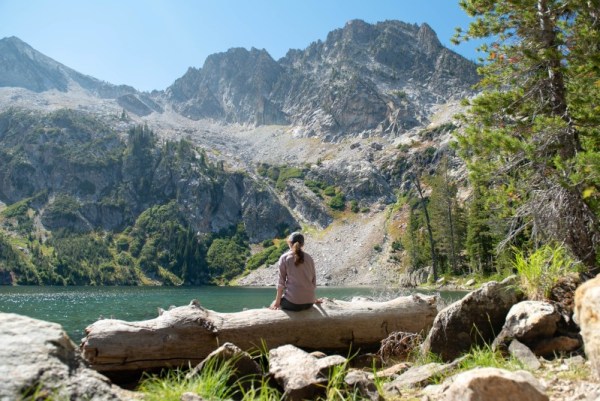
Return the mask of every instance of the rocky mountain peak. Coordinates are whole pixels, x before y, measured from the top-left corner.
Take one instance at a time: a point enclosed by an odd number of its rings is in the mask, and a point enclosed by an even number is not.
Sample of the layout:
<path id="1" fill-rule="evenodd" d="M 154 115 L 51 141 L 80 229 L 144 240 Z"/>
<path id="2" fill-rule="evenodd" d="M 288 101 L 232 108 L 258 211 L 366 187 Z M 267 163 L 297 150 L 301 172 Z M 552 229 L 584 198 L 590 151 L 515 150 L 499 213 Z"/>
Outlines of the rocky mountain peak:
<path id="1" fill-rule="evenodd" d="M 417 35 L 417 41 L 420 47 L 426 52 L 432 52 L 439 49 L 443 48 L 441 43 L 435 32 L 427 23 L 423 23 L 419 28 Z"/>
<path id="2" fill-rule="evenodd" d="M 201 69 L 190 69 L 167 90 L 167 97 L 175 105 L 175 109 L 188 118 L 197 119 L 204 118 L 223 119 L 228 122 L 241 123 L 268 124 L 286 123 L 286 119 L 282 112 L 271 106 L 269 98 L 274 86 L 279 79 L 283 71 L 280 65 L 263 49 L 257 49 L 231 48 L 227 52 L 214 54 L 209 56 Z"/>
<path id="3" fill-rule="evenodd" d="M 191 67 L 164 92 L 140 93 L 127 86 L 115 86 L 79 73 L 41 54 L 17 38 L 8 38 L 0 41 L 0 86 L 20 87 L 36 92 L 51 90 L 68 91 L 73 87 L 83 89 L 94 96 L 115 99 L 120 107 L 141 117 L 170 108 L 192 120 L 208 119 L 221 122 L 256 125 L 291 125 L 298 136 L 316 136 L 332 142 L 347 136 L 367 135 L 397 136 L 426 122 L 435 106 L 471 93 L 471 86 L 478 81 L 475 64 L 442 46 L 431 26 L 405 23 L 400 21 L 384 21 L 373 24 L 360 20 L 350 20 L 344 27 L 331 31 L 324 41 L 316 41 L 303 50 L 291 50 L 277 62 L 263 49 L 234 48 L 208 56 L 202 68 Z"/>
<path id="4" fill-rule="evenodd" d="M 372 134 L 396 135 L 425 122 L 433 107 L 468 92 L 477 79 L 476 68 L 474 64 L 442 46 L 434 31 L 428 24 L 417 25 L 396 21 L 387 21 L 371 24 L 361 20 L 351 20 L 344 27 L 330 32 L 324 41 L 316 41 L 303 50 L 290 50 L 280 61 L 275 61 L 265 50 L 237 48 L 208 57 L 201 70 L 190 70 L 167 90 L 168 98 L 180 113 L 192 119 L 211 118 L 240 123 L 263 124 L 291 124 L 297 127 L 297 132 L 304 136 L 318 136 L 333 140 L 347 135 Z"/>
<path id="5" fill-rule="evenodd" d="M 69 81 L 63 72 L 66 67 L 37 51 L 27 44 L 18 38 L 13 36 L 0 40 L 0 86 L 21 87 L 37 92 L 55 89 L 63 92 L 67 91 Z"/>
<path id="6" fill-rule="evenodd" d="M 15 36 L 0 40 L 0 87 L 20 87 L 36 92 L 41 92 L 51 90 L 57 90 L 61 92 L 67 92 L 71 86 L 78 86 L 87 91 L 102 98 L 115 98 L 127 94 L 137 92 L 134 88 L 124 85 L 119 86 L 110 84 L 80 73 L 46 56 L 33 48 Z"/>

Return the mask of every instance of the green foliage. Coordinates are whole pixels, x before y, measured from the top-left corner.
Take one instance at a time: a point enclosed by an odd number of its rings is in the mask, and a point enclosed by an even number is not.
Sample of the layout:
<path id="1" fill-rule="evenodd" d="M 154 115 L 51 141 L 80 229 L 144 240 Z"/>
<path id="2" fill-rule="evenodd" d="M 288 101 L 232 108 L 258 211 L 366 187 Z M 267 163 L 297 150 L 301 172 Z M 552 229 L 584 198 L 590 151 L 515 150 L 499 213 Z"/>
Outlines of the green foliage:
<path id="1" fill-rule="evenodd" d="M 136 283 L 137 278 L 130 265 L 121 265 L 113 260 L 113 255 L 110 250 L 109 245 L 104 239 L 90 234 L 66 234 L 49 240 L 48 245 L 53 247 L 57 259 L 51 263 L 55 264 L 55 271 L 60 277 L 61 284 L 76 285 L 111 285 L 120 284 L 131 285 Z"/>
<path id="2" fill-rule="evenodd" d="M 391 95 L 392 95 L 396 97 L 400 100 L 404 100 L 408 98 L 408 96 L 406 92 L 401 90 L 393 90 L 392 92 L 391 90 Z"/>
<path id="3" fill-rule="evenodd" d="M 330 208 L 341 211 L 345 209 L 345 199 L 344 195 L 340 192 L 338 192 L 337 194 L 330 199 L 328 204 Z"/>
<path id="4" fill-rule="evenodd" d="M 466 102 L 470 109 L 463 119 L 465 130 L 457 135 L 460 152 L 467 162 L 472 183 L 490 190 L 484 194 L 486 209 L 478 211 L 478 221 L 484 225 L 484 212 L 491 216 L 487 222 L 507 221 L 498 237 L 504 243 L 529 247 L 534 243 L 554 241 L 562 243 L 593 273 L 598 273 L 597 257 L 600 236 L 598 175 L 591 171 L 597 171 L 600 149 L 600 116 L 596 100 L 600 95 L 600 71 L 597 59 L 600 49 L 600 25 L 597 20 L 597 3 L 580 0 L 569 1 L 553 0 L 535 3 L 521 1 L 509 2 L 481 0 L 462 0 L 461 5 L 474 19 L 466 32 L 458 32 L 457 40 L 489 39 L 482 49 L 487 56 L 479 70 L 482 76 L 480 95 Z"/>
<path id="5" fill-rule="evenodd" d="M 208 250 L 207 257 L 208 266 L 211 276 L 217 278 L 221 277 L 228 280 L 239 274 L 243 271 L 247 254 L 247 250 L 241 247 L 231 240 L 223 239 L 216 239 L 211 244 Z"/>
<path id="6" fill-rule="evenodd" d="M 308 188 L 316 194 L 320 194 L 320 192 L 324 190 L 327 186 L 327 184 L 321 181 L 311 180 L 305 180 L 304 183 Z"/>
<path id="7" fill-rule="evenodd" d="M 260 267 L 265 265 L 269 266 L 274 264 L 278 261 L 280 256 L 288 250 L 287 242 L 281 239 L 277 245 L 273 245 L 251 256 L 248 260 L 246 266 L 246 270 L 254 270 Z"/>
<path id="8" fill-rule="evenodd" d="M 523 251 L 516 251 L 515 255 L 514 266 L 517 272 L 520 282 L 520 287 L 529 299 L 538 300 L 548 299 L 551 289 L 558 280 L 569 273 L 577 272 L 578 266 L 563 247 L 559 246 L 555 247 L 551 245 L 544 245 L 528 255 Z"/>
<path id="9" fill-rule="evenodd" d="M 303 179 L 305 174 L 305 170 L 301 168 L 295 167 L 285 166 L 287 165 L 279 166 L 273 166 L 266 163 L 259 163 L 257 166 L 257 173 L 263 177 L 270 179 L 271 181 L 275 183 L 275 187 L 279 190 L 284 190 L 286 181 L 294 178 Z"/>
<path id="10" fill-rule="evenodd" d="M 486 367 L 490 367 L 512 371 L 521 370 L 524 368 L 523 364 L 513 357 L 505 358 L 499 350 L 495 351 L 488 345 L 478 347 L 473 347 L 461 362 L 459 365 L 459 371 L 467 371 L 478 368 Z"/>
<path id="11" fill-rule="evenodd" d="M 440 264 L 440 271 L 448 270 L 456 274 L 461 274 L 463 269 L 461 255 L 464 248 L 466 229 L 463 211 L 458 202 L 457 197 L 457 182 L 449 175 L 448 160 L 447 156 L 444 156 L 438 166 L 434 175 L 428 179 L 431 189 L 430 200 L 428 205 L 431 215 L 431 223 L 436 246 L 436 255 Z"/>
<path id="12" fill-rule="evenodd" d="M 267 377 L 262 377 L 260 382 L 251 382 L 249 386 L 241 385 L 240 386 L 241 399 L 244 401 L 279 401 L 283 399 L 281 392 L 276 388 L 270 386 L 270 381 Z"/>
<path id="13" fill-rule="evenodd" d="M 26 217 L 31 203 L 31 198 L 27 198 L 20 201 L 14 203 L 5 208 L 2 212 L 1 215 L 7 218 L 11 218 Z"/>
<path id="14" fill-rule="evenodd" d="M 422 138 L 428 140 L 432 140 L 445 133 L 452 132 L 458 128 L 453 122 L 448 122 L 432 128 L 423 130 L 419 134 Z"/>
<path id="15" fill-rule="evenodd" d="M 129 182 L 133 190 L 138 196 L 147 197 L 151 196 L 151 188 L 152 174 L 157 161 L 155 155 L 155 146 L 157 139 L 156 134 L 146 126 L 137 126 L 129 130 L 127 141 L 127 148 L 123 157 L 123 168 L 127 173 L 128 177 L 131 177 Z"/>
<path id="16" fill-rule="evenodd" d="M 323 189 L 323 194 L 327 196 L 335 196 L 337 191 L 336 192 L 336 188 L 333 186 L 327 186 L 327 187 Z"/>
<path id="17" fill-rule="evenodd" d="M 276 186 L 277 190 L 283 190 L 285 186 L 285 182 L 290 179 L 294 178 L 303 179 L 304 177 L 304 173 L 302 169 L 294 167 L 289 167 L 283 166 L 285 167 L 281 167 L 279 175 L 277 179 Z"/>
<path id="18" fill-rule="evenodd" d="M 205 153 L 196 149 L 189 141 L 165 142 L 159 145 L 155 134 L 146 126 L 137 126 L 128 131 L 125 145 L 118 135 L 98 120 L 81 113 L 64 110 L 47 115 L 11 110 L 0 114 L 0 129 L 3 147 L 0 151 L 0 175 L 16 177 L 12 185 L 27 197 L 5 209 L 2 214 L 4 224 L 12 233 L 22 236 L 19 246 L 29 248 L 22 252 L 0 254 L 0 266 L 8 266 L 7 274 L 12 274 L 10 280 L 19 283 L 100 285 L 105 284 L 200 284 L 212 281 L 205 257 L 214 238 L 231 239 L 247 251 L 247 241 L 236 232 L 214 235 L 196 235 L 190 226 L 187 216 L 183 216 L 178 207 L 180 188 L 177 183 L 187 180 L 205 180 L 210 191 L 219 192 L 224 181 L 224 173 L 209 163 Z M 109 234 L 103 237 L 103 228 L 93 227 L 98 231 L 85 234 L 69 232 L 70 227 L 79 228 L 102 219 L 105 212 L 113 213 L 126 224 L 132 224 L 120 233 Z M 43 207 L 47 227 L 54 226 L 52 233 L 40 232 L 34 224 L 35 213 Z M 50 190 L 43 187 L 46 182 L 44 169 L 64 178 Z M 282 179 L 297 175 L 293 170 L 285 170 Z M 55 198 L 47 205 L 49 194 Z M 92 177 L 102 177 L 107 179 L 96 180 Z"/>
<path id="19" fill-rule="evenodd" d="M 407 252 L 409 266 L 415 269 L 422 268 L 431 264 L 431 259 L 430 244 L 427 237 L 425 218 L 417 200 L 411 198 L 409 201 L 409 214 L 407 227 L 401 238 L 401 242 L 402 246 Z"/>
<path id="20" fill-rule="evenodd" d="M 360 212 L 360 208 L 357 201 L 356 200 L 352 200 L 350 203 L 350 210 L 354 213 L 358 213 Z"/>
<path id="21" fill-rule="evenodd" d="M 55 220 L 63 218 L 72 221 L 76 220 L 80 205 L 77 199 L 67 194 L 59 194 L 51 204 L 47 208 L 44 215 L 51 219 Z"/>
<path id="22" fill-rule="evenodd" d="M 467 236 L 465 242 L 466 251 L 469 261 L 471 271 L 485 274 L 489 274 L 494 271 L 497 258 L 495 249 L 499 241 L 498 236 L 494 234 L 492 227 L 501 227 L 504 225 L 499 221 L 495 220 L 496 215 L 489 212 L 485 203 L 485 198 L 483 194 L 485 190 L 480 185 L 473 185 L 473 191 L 470 202 L 468 203 L 467 228 Z"/>
<path id="23" fill-rule="evenodd" d="M 185 392 L 192 392 L 199 395 L 204 399 L 213 400 L 222 400 L 229 399 L 237 393 L 236 388 L 229 385 L 229 381 L 234 369 L 231 362 L 218 363 L 217 357 L 208 360 L 199 374 L 192 377 L 187 377 L 187 372 L 180 370 L 172 370 L 161 376 L 147 376 L 141 383 L 137 390 L 144 394 L 144 400 L 151 401 L 179 401 Z"/>
<path id="24" fill-rule="evenodd" d="M 42 278 L 34 265 L 29 261 L 25 255 L 21 252 L 12 244 L 7 236 L 0 232 L 0 255 L 2 255 L 2 264 L 0 264 L 0 282 L 3 284 L 43 284 Z"/>
<path id="25" fill-rule="evenodd" d="M 173 277 L 165 272 L 169 272 L 180 278 L 186 283 L 193 283 L 198 284 L 204 282 L 209 278 L 206 263 L 207 241 L 199 240 L 188 226 L 174 200 L 164 205 L 151 207 L 139 216 L 131 232 L 130 250 L 133 256 L 139 257 L 139 265 L 142 270 L 153 277 L 167 278 L 174 283 Z"/>

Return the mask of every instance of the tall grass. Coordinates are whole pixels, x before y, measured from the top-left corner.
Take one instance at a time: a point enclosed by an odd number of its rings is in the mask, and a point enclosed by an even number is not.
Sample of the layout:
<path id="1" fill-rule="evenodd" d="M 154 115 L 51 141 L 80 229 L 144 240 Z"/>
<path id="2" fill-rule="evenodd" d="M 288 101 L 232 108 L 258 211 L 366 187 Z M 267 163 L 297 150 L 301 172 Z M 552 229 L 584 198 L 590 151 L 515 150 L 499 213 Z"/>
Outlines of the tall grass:
<path id="1" fill-rule="evenodd" d="M 522 291 L 526 294 L 529 299 L 536 300 L 547 299 L 554 284 L 562 277 L 569 273 L 577 271 L 577 264 L 562 246 L 558 246 L 544 245 L 528 255 L 521 251 L 517 251 L 515 255 L 514 267 L 517 271 Z"/>
<path id="2" fill-rule="evenodd" d="M 249 388 L 245 388 L 244 386 L 240 386 L 240 393 L 242 396 L 242 401 L 279 401 L 282 399 L 282 395 L 280 391 L 275 388 L 270 386 L 267 379 L 263 378 L 256 387 L 254 382 Z"/>
<path id="3" fill-rule="evenodd" d="M 179 369 L 171 370 L 163 375 L 158 375 L 150 376 L 143 380 L 138 389 L 144 394 L 144 401 L 179 401 L 182 395 L 187 392 L 192 392 L 197 394 L 206 399 L 213 400 L 222 400 L 230 398 L 239 391 L 237 388 L 228 386 L 228 382 L 233 373 L 232 363 L 228 361 L 224 362 L 218 361 L 215 357 L 206 363 L 200 374 L 191 377 L 187 377 L 185 372 Z"/>
<path id="4" fill-rule="evenodd" d="M 499 351 L 494 351 L 490 345 L 482 345 L 484 346 L 473 347 L 459 365 L 459 371 L 465 371 L 477 368 L 486 367 L 490 367 L 508 370 L 511 371 L 523 369 L 526 367 L 515 358 L 511 356 L 507 358 Z"/>
<path id="5" fill-rule="evenodd" d="M 358 400 L 362 399 L 356 390 L 351 390 L 344 380 L 348 371 L 348 360 L 344 364 L 332 366 L 329 371 L 329 375 L 325 395 L 325 400 L 330 401 L 339 401 Z"/>

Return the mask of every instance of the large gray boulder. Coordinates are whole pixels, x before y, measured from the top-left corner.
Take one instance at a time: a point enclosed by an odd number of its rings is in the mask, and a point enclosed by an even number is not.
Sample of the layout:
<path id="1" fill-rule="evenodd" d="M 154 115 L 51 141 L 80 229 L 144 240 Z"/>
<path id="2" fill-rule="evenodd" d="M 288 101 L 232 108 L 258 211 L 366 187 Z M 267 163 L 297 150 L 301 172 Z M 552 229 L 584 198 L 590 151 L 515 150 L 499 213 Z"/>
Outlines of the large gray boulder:
<path id="1" fill-rule="evenodd" d="M 549 397 L 545 394 L 542 386 L 532 374 L 526 371 L 522 371 L 512 372 L 495 368 L 480 368 L 461 373 L 450 379 L 452 383 L 446 392 L 445 401 L 479 401 L 483 400 L 506 401 L 548 401 Z"/>
<path id="2" fill-rule="evenodd" d="M 583 339 L 585 351 L 587 357 L 591 363 L 592 370 L 599 379 L 600 377 L 600 276 L 586 282 L 577 289 L 575 293 L 575 313 L 574 318 L 581 329 L 581 336 Z"/>
<path id="3" fill-rule="evenodd" d="M 539 338 L 550 337 L 556 333 L 558 323 L 560 316 L 552 304 L 540 301 L 531 301 L 527 300 L 516 304 L 509 310 L 503 329 L 513 337 L 523 342 Z"/>
<path id="4" fill-rule="evenodd" d="M 463 353 L 468 351 L 472 346 L 492 342 L 503 326 L 507 314 L 511 307 L 519 301 L 521 296 L 514 287 L 514 276 L 499 282 L 490 282 L 439 312 L 434 321 L 433 326 L 421 347 L 421 351 L 425 354 L 430 352 L 438 355 L 445 361 L 450 361 L 458 357 Z"/>
<path id="5" fill-rule="evenodd" d="M 493 349 L 505 349 L 513 338 L 532 348 L 539 342 L 553 337 L 557 331 L 559 321 L 561 316 L 552 303 L 540 301 L 523 301 L 513 306 L 508 313 L 502 330 L 493 342 Z"/>
<path id="6" fill-rule="evenodd" d="M 115 386 L 104 376 L 88 368 L 80 357 L 76 347 L 59 324 L 42 321 L 10 313 L 0 313 L 0 393 L 0 400 L 5 401 L 22 399 L 35 394 L 53 399 L 102 401 L 135 399 L 132 394 Z"/>

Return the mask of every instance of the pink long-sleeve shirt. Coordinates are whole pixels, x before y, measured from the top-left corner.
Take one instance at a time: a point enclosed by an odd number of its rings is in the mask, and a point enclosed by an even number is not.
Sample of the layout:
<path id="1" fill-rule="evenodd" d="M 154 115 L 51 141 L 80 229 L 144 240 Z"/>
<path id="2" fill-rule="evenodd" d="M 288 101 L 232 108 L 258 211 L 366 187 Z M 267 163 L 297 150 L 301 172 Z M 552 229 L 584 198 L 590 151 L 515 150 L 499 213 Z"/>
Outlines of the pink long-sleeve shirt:
<path id="1" fill-rule="evenodd" d="M 310 255 L 304 252 L 304 262 L 296 266 L 294 263 L 294 253 L 290 250 L 281 256 L 278 263 L 279 269 L 279 278 L 277 287 L 284 289 L 283 297 L 295 304 L 306 304 L 315 302 L 316 276 L 314 261 Z"/>

